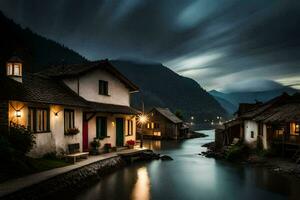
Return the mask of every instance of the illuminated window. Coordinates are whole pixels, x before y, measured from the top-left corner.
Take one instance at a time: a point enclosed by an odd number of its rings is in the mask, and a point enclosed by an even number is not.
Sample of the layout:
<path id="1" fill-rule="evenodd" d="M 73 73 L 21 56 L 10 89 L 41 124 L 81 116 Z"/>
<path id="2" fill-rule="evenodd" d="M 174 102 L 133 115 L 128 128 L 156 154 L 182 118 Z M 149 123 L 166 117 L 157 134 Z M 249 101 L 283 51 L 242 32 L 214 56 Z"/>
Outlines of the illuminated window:
<path id="1" fill-rule="evenodd" d="M 295 133 L 300 133 L 300 124 L 298 123 L 296 123 L 295 126 Z"/>
<path id="2" fill-rule="evenodd" d="M 151 122 L 151 129 L 154 129 L 154 124 L 155 123 Z"/>
<path id="3" fill-rule="evenodd" d="M 150 129 L 150 123 L 147 123 L 147 128 Z"/>
<path id="4" fill-rule="evenodd" d="M 155 136 L 161 136 L 161 132 L 159 131 L 154 131 L 153 134 Z"/>
<path id="5" fill-rule="evenodd" d="M 29 108 L 28 119 L 28 129 L 34 132 L 48 132 L 50 131 L 49 116 L 49 109 L 45 108 Z"/>
<path id="6" fill-rule="evenodd" d="M 21 76 L 21 68 L 20 64 L 14 64 L 14 75 L 17 76 Z"/>
<path id="7" fill-rule="evenodd" d="M 22 74 L 22 65 L 19 63 L 7 63 L 7 75 L 21 76 Z"/>
<path id="8" fill-rule="evenodd" d="M 127 120 L 127 135 L 133 135 L 133 120 Z"/>
<path id="9" fill-rule="evenodd" d="M 10 63 L 8 63 L 7 66 L 7 75 L 13 75 L 13 65 Z"/>
<path id="10" fill-rule="evenodd" d="M 300 123 L 291 123 L 290 126 L 290 135 L 297 135 L 298 136 L 300 132 Z"/>

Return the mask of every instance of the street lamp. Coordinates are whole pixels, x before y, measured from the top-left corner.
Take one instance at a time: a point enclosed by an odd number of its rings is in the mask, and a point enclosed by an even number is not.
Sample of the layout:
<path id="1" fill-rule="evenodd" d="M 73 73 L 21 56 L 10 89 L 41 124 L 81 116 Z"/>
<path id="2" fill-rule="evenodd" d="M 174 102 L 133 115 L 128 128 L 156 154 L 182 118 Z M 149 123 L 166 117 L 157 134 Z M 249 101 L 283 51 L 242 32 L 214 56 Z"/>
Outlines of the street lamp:
<path id="1" fill-rule="evenodd" d="M 148 119 L 148 118 L 145 114 L 141 114 L 138 118 L 138 123 L 142 124 L 141 125 L 141 141 L 140 146 L 142 149 L 143 145 L 143 125 L 147 123 Z"/>

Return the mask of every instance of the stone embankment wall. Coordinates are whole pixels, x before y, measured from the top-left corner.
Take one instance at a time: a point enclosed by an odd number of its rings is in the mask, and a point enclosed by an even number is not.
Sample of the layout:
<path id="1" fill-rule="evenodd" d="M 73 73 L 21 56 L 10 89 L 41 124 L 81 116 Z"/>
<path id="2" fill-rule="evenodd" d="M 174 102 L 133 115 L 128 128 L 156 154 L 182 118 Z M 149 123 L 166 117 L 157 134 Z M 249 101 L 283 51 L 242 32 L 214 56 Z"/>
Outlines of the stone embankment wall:
<path id="1" fill-rule="evenodd" d="M 93 181 L 97 180 L 103 176 L 126 165 L 126 162 L 119 156 L 118 156 L 96 162 L 82 167 L 68 172 L 64 174 L 59 175 L 47 180 L 23 189 L 17 192 L 7 196 L 3 199 L 47 199 L 51 196 L 57 194 L 64 191 L 75 190 L 75 191 L 86 186 Z"/>

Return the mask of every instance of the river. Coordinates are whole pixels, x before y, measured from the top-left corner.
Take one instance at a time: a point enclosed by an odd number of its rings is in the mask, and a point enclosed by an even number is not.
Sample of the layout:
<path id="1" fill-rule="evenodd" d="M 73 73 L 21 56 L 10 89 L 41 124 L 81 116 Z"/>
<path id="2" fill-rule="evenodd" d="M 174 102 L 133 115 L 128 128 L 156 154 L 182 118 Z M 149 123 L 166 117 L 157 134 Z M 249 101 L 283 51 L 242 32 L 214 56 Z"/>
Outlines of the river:
<path id="1" fill-rule="evenodd" d="M 213 131 L 209 130 L 207 131 L 200 131 L 209 135 L 209 137 L 192 139 L 179 142 L 173 141 L 158 141 L 146 142 L 145 146 L 150 148 L 159 153 L 170 155 L 175 160 L 171 161 L 163 161 L 157 160 L 145 163 L 136 163 L 104 177 L 99 182 L 71 197 L 71 199 L 86 200 L 100 199 L 111 200 L 121 200 L 125 199 L 140 200 L 188 200 L 211 199 L 233 200 L 236 199 L 265 199 L 275 200 L 278 199 L 300 199 L 300 181 L 296 179 L 292 179 L 278 174 L 275 174 L 266 169 L 235 165 L 224 161 L 218 161 L 212 158 L 208 158 L 198 155 L 201 151 L 205 151 L 206 148 L 200 147 L 204 144 L 213 140 L 214 136 Z"/>

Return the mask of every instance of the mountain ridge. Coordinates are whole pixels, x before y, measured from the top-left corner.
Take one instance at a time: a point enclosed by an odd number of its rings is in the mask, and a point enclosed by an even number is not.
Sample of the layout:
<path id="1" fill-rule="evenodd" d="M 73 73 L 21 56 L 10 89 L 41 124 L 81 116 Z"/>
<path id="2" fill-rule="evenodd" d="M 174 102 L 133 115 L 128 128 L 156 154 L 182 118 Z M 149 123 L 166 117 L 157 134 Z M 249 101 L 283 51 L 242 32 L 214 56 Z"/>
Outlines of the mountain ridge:
<path id="1" fill-rule="evenodd" d="M 299 90 L 292 88 L 288 86 L 282 86 L 281 88 L 273 89 L 274 90 L 259 91 L 253 92 L 255 91 L 249 92 L 245 91 L 241 92 L 237 92 L 225 93 L 215 90 L 212 90 L 208 92 L 217 99 L 221 98 L 229 102 L 236 107 L 237 110 L 239 103 L 255 103 L 255 101 L 258 101 L 265 102 L 275 97 L 280 95 L 285 92 L 289 94 L 293 94 L 299 92 Z M 228 109 L 229 108 L 225 109 L 228 110 Z"/>
<path id="2" fill-rule="evenodd" d="M 112 63 L 115 67 L 135 83 L 140 86 L 140 90 L 139 94 L 134 94 L 132 100 L 132 105 L 141 110 L 142 101 L 144 101 L 145 108 L 148 109 L 155 106 L 162 107 L 169 107 L 174 112 L 178 110 L 182 111 L 185 119 L 189 119 L 192 115 L 199 122 L 203 122 L 204 119 L 213 119 L 217 116 L 221 116 L 225 117 L 227 114 L 224 108 L 207 92 L 194 80 L 186 77 L 181 76 L 170 69 L 161 64 L 157 64 L 153 63 L 149 64 L 138 63 L 133 61 L 113 60 Z"/>

